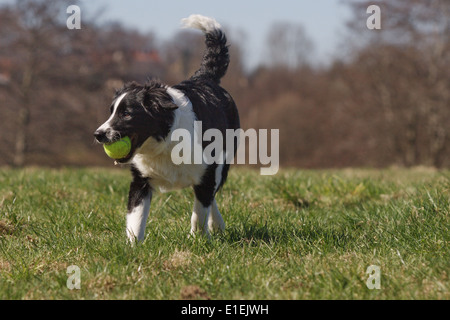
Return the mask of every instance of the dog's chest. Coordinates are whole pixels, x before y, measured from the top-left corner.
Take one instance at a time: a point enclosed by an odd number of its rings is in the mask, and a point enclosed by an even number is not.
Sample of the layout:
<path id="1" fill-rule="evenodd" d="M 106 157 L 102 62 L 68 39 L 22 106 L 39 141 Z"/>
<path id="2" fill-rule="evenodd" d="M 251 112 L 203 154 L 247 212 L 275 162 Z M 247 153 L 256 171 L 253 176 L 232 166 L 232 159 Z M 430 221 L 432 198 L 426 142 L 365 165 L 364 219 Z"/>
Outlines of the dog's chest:
<path id="1" fill-rule="evenodd" d="M 174 164 L 169 154 L 163 153 L 155 156 L 147 156 L 143 154 L 136 154 L 133 160 L 134 166 L 141 172 L 142 176 L 150 179 L 150 183 L 153 188 L 163 192 L 184 188 L 190 186 L 199 184 L 206 169 L 206 166 L 202 164 L 197 165 L 193 164 L 182 164 L 178 165 Z"/>

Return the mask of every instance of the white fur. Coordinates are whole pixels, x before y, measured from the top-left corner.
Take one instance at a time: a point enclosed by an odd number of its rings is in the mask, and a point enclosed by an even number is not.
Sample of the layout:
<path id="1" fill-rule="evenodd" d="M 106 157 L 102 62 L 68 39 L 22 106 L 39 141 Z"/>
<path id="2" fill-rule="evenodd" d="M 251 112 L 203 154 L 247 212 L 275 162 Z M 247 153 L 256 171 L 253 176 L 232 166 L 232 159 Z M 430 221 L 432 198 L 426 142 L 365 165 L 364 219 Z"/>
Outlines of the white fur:
<path id="1" fill-rule="evenodd" d="M 224 231 L 225 229 L 225 224 L 219 210 L 215 199 L 213 199 L 210 207 L 205 207 L 195 198 L 193 213 L 191 217 L 191 235 L 193 235 L 197 232 L 208 235 L 208 237 L 210 233 Z M 215 193 L 218 190 L 222 177 L 223 164 L 219 164 L 215 171 Z"/>
<path id="2" fill-rule="evenodd" d="M 194 203 L 193 212 L 191 218 L 191 235 L 196 235 L 194 234 L 199 233 L 209 235 L 208 228 L 208 217 L 211 206 L 209 207 L 204 207 L 200 201 L 195 198 Z"/>
<path id="3" fill-rule="evenodd" d="M 212 18 L 203 16 L 198 14 L 195 14 L 181 20 L 182 23 L 184 28 L 192 28 L 201 30 L 205 33 L 208 33 L 218 29 L 221 29 L 221 25 L 215 20 Z"/>
<path id="4" fill-rule="evenodd" d="M 208 217 L 208 228 L 210 232 L 224 231 L 225 229 L 225 224 L 223 219 L 217 206 L 216 200 L 214 199 L 211 206 L 210 213 Z"/>
<path id="5" fill-rule="evenodd" d="M 178 165 L 174 164 L 171 158 L 171 150 L 178 141 L 171 141 L 170 137 L 172 132 L 177 129 L 185 129 L 189 131 L 192 139 L 192 150 L 194 150 L 194 144 L 199 143 L 201 149 L 201 140 L 197 141 L 194 131 L 194 122 L 197 120 L 191 102 L 186 95 L 180 91 L 173 88 L 168 87 L 167 92 L 172 98 L 174 102 L 178 107 L 175 111 L 173 124 L 166 140 L 159 142 L 152 138 L 147 139 L 142 146 L 137 151 L 132 161 L 136 168 L 140 171 L 143 176 L 150 178 L 150 183 L 154 189 L 158 188 L 162 192 L 170 190 L 177 189 L 199 184 L 204 174 L 207 167 L 206 163 L 198 164 L 186 164 Z M 209 231 L 223 231 L 225 227 L 223 219 L 219 211 L 215 199 L 209 207 L 205 207 L 195 198 L 191 222 L 191 234 L 199 233 L 209 235 Z M 127 217 L 127 232 L 128 236 L 131 241 L 135 238 L 142 241 L 145 228 L 145 224 L 148 214 L 150 203 L 145 200 L 143 204 L 134 209 Z M 222 177 L 223 164 L 219 164 L 216 169 L 215 174 L 215 192 L 218 188 Z"/>
<path id="6" fill-rule="evenodd" d="M 103 124 L 96 130 L 101 131 L 106 131 L 111 128 L 110 123 L 111 121 L 114 117 L 116 113 L 118 107 L 123 98 L 127 95 L 127 93 L 123 93 L 120 97 L 117 98 L 115 103 L 113 107 L 113 111 L 107 121 Z"/>
<path id="7" fill-rule="evenodd" d="M 151 196 L 149 194 L 137 207 L 133 208 L 133 210 L 127 214 L 127 230 L 126 228 L 128 238 L 131 243 L 134 243 L 135 240 L 140 241 L 144 239 L 145 228 L 147 219 L 148 218 L 151 200 Z"/>
<path id="8" fill-rule="evenodd" d="M 159 142 L 153 138 L 147 139 L 141 147 L 137 151 L 132 161 L 135 166 L 141 173 L 145 177 L 151 178 L 150 183 L 154 189 L 158 188 L 162 192 L 186 187 L 199 184 L 207 166 L 204 163 L 187 165 L 188 164 L 177 165 L 173 163 L 171 156 L 172 149 L 179 142 L 175 141 L 171 141 L 171 133 L 176 129 L 182 128 L 191 132 L 191 137 L 194 137 L 194 122 L 196 118 L 192 108 L 192 104 L 188 98 L 180 91 L 173 88 L 167 88 L 167 92 L 172 96 L 174 102 L 178 107 L 175 111 L 174 122 L 166 139 Z M 192 143 L 197 143 L 193 140 Z"/>
<path id="9" fill-rule="evenodd" d="M 192 106 L 191 102 L 190 101 L 187 96 L 184 95 L 184 93 L 174 88 L 168 87 L 166 89 L 168 94 L 171 96 L 174 102 L 178 107 L 182 109 L 193 113 Z"/>

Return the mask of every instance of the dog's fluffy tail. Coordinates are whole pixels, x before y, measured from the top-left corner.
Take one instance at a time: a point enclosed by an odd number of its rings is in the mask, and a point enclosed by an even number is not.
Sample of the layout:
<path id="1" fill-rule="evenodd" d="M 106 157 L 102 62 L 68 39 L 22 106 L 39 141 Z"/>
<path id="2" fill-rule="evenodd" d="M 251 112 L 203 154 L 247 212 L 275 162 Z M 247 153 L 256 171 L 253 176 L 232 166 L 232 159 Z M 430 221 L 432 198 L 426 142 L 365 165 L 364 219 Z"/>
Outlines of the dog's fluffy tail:
<path id="1" fill-rule="evenodd" d="M 206 48 L 200 68 L 193 77 L 207 77 L 220 84 L 220 79 L 225 75 L 230 61 L 226 37 L 219 23 L 217 23 L 214 19 L 200 15 L 192 15 L 182 20 L 182 24 L 187 28 L 192 28 L 199 29 L 204 32 L 206 38 L 205 42 L 206 44 Z"/>

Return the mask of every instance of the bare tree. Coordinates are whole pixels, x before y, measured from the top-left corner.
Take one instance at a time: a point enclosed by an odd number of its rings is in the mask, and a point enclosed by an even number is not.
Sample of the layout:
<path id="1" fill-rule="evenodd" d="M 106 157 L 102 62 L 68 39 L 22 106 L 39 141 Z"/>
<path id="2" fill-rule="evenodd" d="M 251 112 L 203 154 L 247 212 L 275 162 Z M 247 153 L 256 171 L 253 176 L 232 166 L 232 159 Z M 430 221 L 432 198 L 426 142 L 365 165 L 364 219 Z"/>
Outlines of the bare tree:
<path id="1" fill-rule="evenodd" d="M 52 69 L 52 62 L 58 58 L 54 55 L 58 50 L 60 44 L 55 36 L 60 24 L 57 18 L 62 8 L 67 8 L 66 1 L 58 1 L 54 0 L 44 1 L 19 0 L 2 13 L 2 28 L 0 28 L 0 46 L 2 55 L 10 57 L 15 63 L 14 77 L 10 83 L 9 90 L 15 101 L 14 106 L 17 106 L 17 118 L 13 163 L 16 166 L 23 166 L 25 162 L 30 121 L 31 109 L 38 94 L 37 90 L 38 79 L 45 73 Z"/>
<path id="2" fill-rule="evenodd" d="M 290 69 L 295 69 L 304 65 L 310 62 L 309 58 L 314 48 L 313 42 L 309 39 L 302 25 L 285 22 L 275 23 L 271 28 L 267 37 L 268 59 L 268 66 L 284 67 Z"/>
<path id="3" fill-rule="evenodd" d="M 0 152 L 7 154 L 2 160 L 15 166 L 21 166 L 31 163 L 54 165 L 65 163 L 81 164 L 80 160 L 90 164 L 92 144 L 92 131 L 105 115 L 115 87 L 120 87 L 125 80 L 145 80 L 149 75 L 161 73 L 157 55 L 152 52 L 155 48 L 153 35 L 140 33 L 117 25 L 96 26 L 83 15 L 82 30 L 70 30 L 66 27 L 67 7 L 77 1 L 39 0 L 19 0 L 12 4 L 1 6 L 0 11 L 1 26 L 0 31 L 0 61 L 7 61 L 10 78 L 8 82 L 0 87 L 0 96 L 4 97 L 1 113 L 13 134 L 9 136 L 4 125 L 2 137 L 8 136 L 8 147 L 0 146 Z M 99 149 L 98 158 L 102 159 Z"/>
<path id="4" fill-rule="evenodd" d="M 239 106 L 242 128 L 280 129 L 280 159 L 282 164 L 309 167 L 416 165 L 450 166 L 450 79 L 449 2 L 441 0 L 400 0 L 378 1 L 382 15 L 382 29 L 378 31 L 368 30 L 365 24 L 369 1 L 350 1 L 354 14 L 350 34 L 359 45 L 346 44 L 352 54 L 341 61 L 337 60 L 327 68 L 315 68 L 309 65 L 312 43 L 298 24 L 280 23 L 274 26 L 267 36 L 267 62 L 248 75 L 242 59 L 245 36 L 228 32 L 232 62 L 222 83 Z M 153 33 L 142 33 L 115 22 L 100 26 L 83 16 L 82 31 L 68 30 L 65 23 L 67 18 L 66 7 L 75 1 L 39 0 L 19 0 L 0 6 L 0 96 L 1 136 L 4 142 L 0 147 L 0 164 L 99 165 L 109 163 L 99 147 L 93 144 L 92 132 L 105 117 L 115 88 L 130 80 L 145 81 L 147 77 L 155 76 L 170 84 L 178 83 L 193 74 L 198 67 L 204 48 L 204 39 L 201 34 L 181 32 L 162 44 Z"/>
<path id="5" fill-rule="evenodd" d="M 450 90 L 450 80 L 449 76 L 450 60 L 448 53 L 450 48 L 449 32 L 450 28 L 450 2 L 443 0 L 414 1 L 397 0 L 393 1 L 378 1 L 382 14 L 382 31 L 371 31 L 359 24 L 350 24 L 352 35 L 365 44 L 364 48 L 356 51 L 358 57 L 355 62 L 366 75 L 365 91 L 372 96 L 367 103 L 379 108 L 390 128 L 386 138 L 390 140 L 391 151 L 399 155 L 401 163 L 409 166 L 420 164 L 441 166 L 444 160 L 443 155 L 450 142 L 449 138 L 450 116 L 449 112 Z M 366 1 L 352 1 L 351 5 L 354 11 L 354 21 L 365 21 L 358 18 L 372 2 Z M 363 40 L 370 39 L 369 43 Z"/>

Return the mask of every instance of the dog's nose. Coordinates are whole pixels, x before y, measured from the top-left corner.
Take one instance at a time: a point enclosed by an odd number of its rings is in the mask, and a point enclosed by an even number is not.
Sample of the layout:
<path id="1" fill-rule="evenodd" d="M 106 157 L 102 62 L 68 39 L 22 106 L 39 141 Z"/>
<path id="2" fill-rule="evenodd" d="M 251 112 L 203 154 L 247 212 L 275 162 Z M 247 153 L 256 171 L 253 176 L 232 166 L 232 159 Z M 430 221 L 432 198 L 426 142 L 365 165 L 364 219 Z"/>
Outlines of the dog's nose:
<path id="1" fill-rule="evenodd" d="M 107 132 L 103 130 L 97 130 L 94 132 L 94 136 L 96 140 L 100 143 L 103 143 L 108 142 L 107 135 L 106 137 Z"/>

